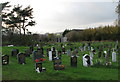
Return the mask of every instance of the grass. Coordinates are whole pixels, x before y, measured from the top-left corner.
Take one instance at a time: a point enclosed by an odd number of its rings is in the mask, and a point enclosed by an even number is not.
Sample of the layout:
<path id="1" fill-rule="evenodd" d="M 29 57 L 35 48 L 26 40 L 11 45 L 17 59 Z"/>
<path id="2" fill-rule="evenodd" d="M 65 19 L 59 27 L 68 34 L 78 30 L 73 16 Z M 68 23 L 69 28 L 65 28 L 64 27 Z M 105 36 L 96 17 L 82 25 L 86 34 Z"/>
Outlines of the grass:
<path id="1" fill-rule="evenodd" d="M 53 68 L 53 62 L 49 61 L 48 60 L 48 57 L 45 57 L 45 59 L 47 59 L 43 64 L 43 68 L 44 67 L 46 68 L 46 72 L 40 73 L 36 73 L 35 70 L 35 63 L 32 58 L 32 54 L 31 57 L 26 57 L 26 64 L 24 65 L 18 64 L 17 58 L 13 57 L 11 57 L 11 50 L 14 49 L 18 49 L 21 51 L 19 52 L 24 52 L 25 49 L 28 49 L 28 47 L 23 47 L 25 46 L 19 47 L 19 46 L 17 47 L 2 47 L 2 50 L 3 54 L 6 54 L 10 56 L 10 60 L 9 65 L 6 65 L 2 66 L 2 79 L 5 80 L 118 80 L 118 61 L 114 63 L 112 63 L 112 65 L 108 67 L 103 65 L 104 66 L 99 66 L 95 65 L 91 67 L 83 67 L 82 62 L 82 54 L 84 53 L 88 53 L 88 51 L 84 52 L 80 52 L 79 50 L 78 64 L 77 68 L 71 67 L 70 64 L 70 57 L 66 55 L 62 55 L 62 64 L 65 65 L 65 70 L 61 71 L 55 71 Z M 72 47 L 74 47 L 74 46 L 78 47 L 83 44 L 79 43 L 76 42 Z M 96 42 L 92 45 L 95 46 L 100 45 L 100 43 L 98 42 Z M 46 53 L 46 48 L 51 47 L 49 46 L 44 46 L 44 53 Z M 58 49 L 60 49 L 59 43 L 57 45 L 53 45 Z M 96 63 L 97 55 L 98 54 L 96 54 L 93 62 Z M 111 43 L 114 44 L 114 42 L 103 42 L 109 44 Z M 65 47 L 68 49 L 69 47 L 70 46 Z M 36 48 L 35 49 L 36 51 Z M 117 57 L 118 59 L 118 56 Z"/>

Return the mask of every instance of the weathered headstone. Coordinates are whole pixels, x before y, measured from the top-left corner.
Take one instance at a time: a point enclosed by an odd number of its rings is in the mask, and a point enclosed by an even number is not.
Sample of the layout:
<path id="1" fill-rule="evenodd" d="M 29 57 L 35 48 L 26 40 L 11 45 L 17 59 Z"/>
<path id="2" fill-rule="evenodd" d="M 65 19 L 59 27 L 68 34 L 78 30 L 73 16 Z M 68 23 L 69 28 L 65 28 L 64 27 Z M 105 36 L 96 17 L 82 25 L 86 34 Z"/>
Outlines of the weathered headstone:
<path id="1" fill-rule="evenodd" d="M 6 65 L 9 64 L 9 56 L 7 55 L 3 55 L 2 58 L 2 65 Z"/>
<path id="2" fill-rule="evenodd" d="M 24 64 L 22 65 L 26 64 L 25 59 L 25 54 L 23 53 L 19 53 L 18 56 L 18 63 L 20 64 Z"/>

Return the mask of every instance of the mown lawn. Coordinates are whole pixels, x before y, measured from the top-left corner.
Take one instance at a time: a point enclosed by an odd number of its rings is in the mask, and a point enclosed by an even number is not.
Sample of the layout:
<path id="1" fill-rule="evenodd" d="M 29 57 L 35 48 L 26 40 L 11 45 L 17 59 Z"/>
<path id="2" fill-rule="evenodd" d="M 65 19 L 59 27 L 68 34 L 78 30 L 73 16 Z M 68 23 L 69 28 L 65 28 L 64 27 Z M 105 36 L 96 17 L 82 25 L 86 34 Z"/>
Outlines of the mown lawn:
<path id="1" fill-rule="evenodd" d="M 78 67 L 76 68 L 74 68 L 70 66 L 70 57 L 65 54 L 66 55 L 62 55 L 62 64 L 65 65 L 65 70 L 61 71 L 55 71 L 53 68 L 53 62 L 49 61 L 48 60 L 48 57 L 45 57 L 45 59 L 47 59 L 43 64 L 43 68 L 44 67 L 46 68 L 46 72 L 40 73 L 36 73 L 35 70 L 35 63 L 32 58 L 32 54 L 31 57 L 26 57 L 26 64 L 24 65 L 18 64 L 17 58 L 13 57 L 11 57 L 11 50 L 14 49 L 18 49 L 21 51 L 19 52 L 24 52 L 24 50 L 30 48 L 28 47 L 21 46 L 23 47 L 16 46 L 18 47 L 2 47 L 2 51 L 4 55 L 5 54 L 10 55 L 10 60 L 9 65 L 6 65 L 2 66 L 2 79 L 5 80 L 118 80 L 118 61 L 114 63 L 113 62 L 111 66 L 99 66 L 95 65 L 91 67 L 83 67 L 82 62 L 82 54 L 84 53 L 88 53 L 88 51 L 82 52 L 79 51 L 78 64 L 77 63 Z M 74 45 L 70 47 L 78 47 L 83 44 L 80 43 L 74 43 Z M 51 46 L 46 45 L 48 46 L 44 46 L 44 52 L 46 56 L 46 48 L 51 47 Z M 97 55 L 97 53 L 94 57 L 93 63 L 95 64 L 96 63 Z M 60 49 L 59 43 L 56 44 L 58 45 L 52 45 L 54 46 L 58 49 Z M 94 46 L 100 45 L 100 43 L 98 42 L 95 43 L 91 45 Z M 116 42 L 103 42 L 110 44 L 110 43 L 114 44 Z M 68 47 L 70 46 L 65 46 L 66 49 L 70 48 Z M 35 49 L 36 51 L 36 48 Z M 117 57 L 118 59 L 118 56 Z M 103 60 L 104 62 L 104 59 Z M 111 62 L 111 59 L 110 60 Z"/>

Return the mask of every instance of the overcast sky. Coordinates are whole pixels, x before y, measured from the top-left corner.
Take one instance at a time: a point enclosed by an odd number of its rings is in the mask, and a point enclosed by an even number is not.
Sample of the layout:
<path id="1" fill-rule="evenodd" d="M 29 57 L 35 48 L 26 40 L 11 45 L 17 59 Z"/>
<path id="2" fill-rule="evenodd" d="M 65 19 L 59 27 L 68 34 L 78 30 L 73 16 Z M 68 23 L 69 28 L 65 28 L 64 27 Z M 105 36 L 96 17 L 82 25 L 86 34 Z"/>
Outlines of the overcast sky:
<path id="1" fill-rule="evenodd" d="M 85 28 L 101 26 L 108 25 L 113 25 L 114 21 L 117 19 L 117 15 L 115 11 L 115 9 L 117 5 L 117 3 L 115 3 L 119 0 L 0 0 L 0 3 L 3 2 L 9 1 L 11 5 L 15 5 L 19 4 L 25 6 L 23 7 L 27 7 L 29 4 L 33 9 L 34 13 L 33 13 L 35 18 L 33 19 L 35 20 L 37 24 L 35 26 L 27 28 L 32 32 L 37 33 L 45 33 L 47 32 L 52 33 L 61 32 L 65 30 L 66 29 L 85 29 Z"/>

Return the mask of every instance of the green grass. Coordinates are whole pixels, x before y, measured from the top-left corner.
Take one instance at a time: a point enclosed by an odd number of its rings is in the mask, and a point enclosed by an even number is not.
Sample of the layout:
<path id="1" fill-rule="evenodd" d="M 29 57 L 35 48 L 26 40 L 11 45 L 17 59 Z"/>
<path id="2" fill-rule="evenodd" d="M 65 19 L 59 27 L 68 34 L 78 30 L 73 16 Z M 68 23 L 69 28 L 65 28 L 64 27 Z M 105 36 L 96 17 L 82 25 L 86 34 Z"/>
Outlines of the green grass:
<path id="1" fill-rule="evenodd" d="M 53 68 L 53 62 L 49 61 L 48 60 L 48 57 L 45 57 L 45 59 L 47 59 L 43 64 L 43 68 L 44 67 L 46 68 L 46 72 L 38 73 L 35 72 L 35 63 L 32 58 L 32 54 L 31 57 L 26 57 L 26 64 L 24 65 L 18 64 L 17 58 L 13 57 L 11 57 L 11 50 L 14 49 L 19 49 L 21 53 L 22 52 L 25 52 L 23 51 L 29 47 L 2 47 L 2 51 L 4 55 L 5 54 L 10 55 L 10 60 L 9 65 L 6 65 L 2 66 L 2 79 L 5 80 L 118 80 L 118 61 L 114 63 L 112 63 L 112 65 L 108 67 L 103 65 L 104 66 L 97 66 L 87 67 L 83 67 L 82 62 L 82 54 L 84 53 L 88 53 L 87 51 L 85 52 L 81 52 L 79 51 L 78 66 L 77 68 L 74 68 L 70 66 L 70 57 L 66 55 L 62 55 L 62 64 L 65 65 L 65 70 L 61 71 L 55 71 Z M 83 44 L 77 43 L 76 43 L 72 46 L 76 46 L 78 47 Z M 97 55 L 93 56 L 95 57 L 93 61 L 94 61 L 94 65 L 96 63 Z M 48 46 L 44 46 L 44 53 L 46 53 L 46 48 L 48 48 Z M 96 43 L 92 45 L 96 46 L 101 44 L 100 43 L 96 42 Z M 54 46 L 58 48 L 56 49 L 60 49 L 60 48 L 59 44 Z M 115 43 L 113 42 L 103 42 L 106 43 Z M 68 48 L 70 47 L 65 47 Z"/>

